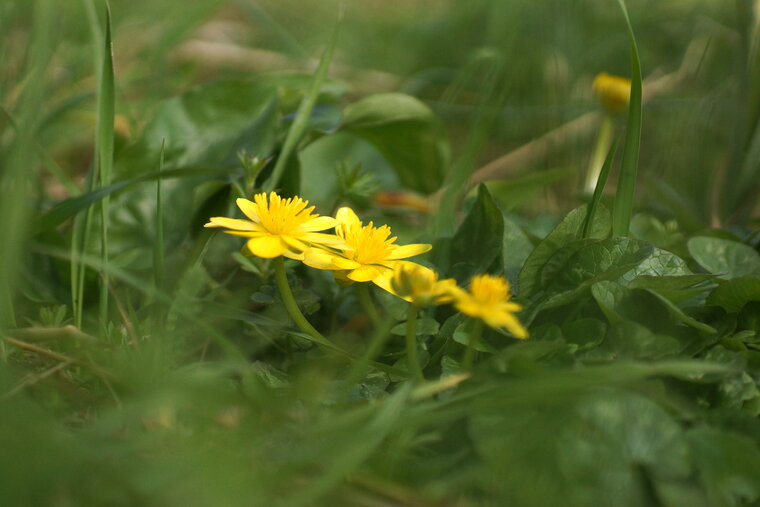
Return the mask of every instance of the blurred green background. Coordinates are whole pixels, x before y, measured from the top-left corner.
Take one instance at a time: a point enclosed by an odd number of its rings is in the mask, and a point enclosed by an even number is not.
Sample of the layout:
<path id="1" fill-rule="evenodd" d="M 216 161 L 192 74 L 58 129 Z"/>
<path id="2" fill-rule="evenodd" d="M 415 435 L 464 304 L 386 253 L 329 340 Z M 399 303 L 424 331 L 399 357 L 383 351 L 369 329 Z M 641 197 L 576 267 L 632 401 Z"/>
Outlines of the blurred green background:
<path id="1" fill-rule="evenodd" d="M 0 342 L 0 506 L 145 505 L 149 506 L 350 505 L 759 505 L 760 479 L 757 305 L 726 316 L 713 308 L 694 311 L 735 340 L 699 355 L 733 369 L 729 372 L 630 351 L 610 361 L 574 356 L 579 347 L 550 338 L 557 327 L 548 325 L 533 340 L 499 350 L 466 389 L 425 393 L 372 370 L 345 384 L 356 372 L 287 334 L 289 323 L 271 282 L 272 265 L 239 257 L 235 238 L 210 238 L 200 227 L 212 214 L 229 214 L 235 193 L 246 193 L 246 165 L 238 160 L 238 148 L 250 156 L 276 157 L 340 15 L 335 0 L 193 0 L 111 1 L 115 110 L 114 183 L 127 182 L 111 195 L 108 235 L 113 292 L 105 326 L 98 318 L 99 226 L 84 240 L 75 225 L 86 215 L 88 181 L 97 151 L 98 79 L 103 58 L 104 6 L 92 0 L 0 0 L 0 326 L 11 339 Z M 323 85 L 297 160 L 286 168 L 285 193 L 298 193 L 327 212 L 348 201 L 366 217 L 391 224 L 404 242 L 445 240 L 469 206 L 467 181 L 485 182 L 508 218 L 503 268 L 512 279 L 534 245 L 569 211 L 588 199 L 581 186 L 596 144 L 603 110 L 591 87 L 598 72 L 629 76 L 631 50 L 620 8 L 613 0 L 385 0 L 347 1 L 327 82 Z M 760 2 L 748 0 L 635 0 L 628 5 L 640 52 L 644 81 L 643 129 L 634 235 L 688 258 L 684 238 L 698 233 L 758 247 L 760 177 Z M 371 334 L 354 298 L 334 285 L 329 274 L 295 268 L 296 297 L 309 316 L 337 342 L 358 354 Z M 65 326 L 77 322 L 71 288 L 82 276 L 81 331 Z M 463 192 L 449 200 L 451 216 L 437 213 L 447 181 Z M 162 159 L 173 174 L 161 184 L 163 212 L 157 204 L 155 176 Z M 368 108 L 366 99 L 389 92 L 406 95 Z M 367 110 L 393 120 L 377 128 Z M 622 332 L 652 338 L 633 323 Z M 680 350 L 669 359 L 689 359 L 699 353 Z M 398 307 L 376 295 L 396 320 Z M 454 340 L 454 328 L 443 326 L 439 336 Z M 154 271 L 159 257 L 166 266 L 161 278 Z M 397 346 L 385 359 L 401 361 Z M 612 120 L 620 133 L 625 115 Z M 70 264 L 89 267 L 76 275 Z"/>

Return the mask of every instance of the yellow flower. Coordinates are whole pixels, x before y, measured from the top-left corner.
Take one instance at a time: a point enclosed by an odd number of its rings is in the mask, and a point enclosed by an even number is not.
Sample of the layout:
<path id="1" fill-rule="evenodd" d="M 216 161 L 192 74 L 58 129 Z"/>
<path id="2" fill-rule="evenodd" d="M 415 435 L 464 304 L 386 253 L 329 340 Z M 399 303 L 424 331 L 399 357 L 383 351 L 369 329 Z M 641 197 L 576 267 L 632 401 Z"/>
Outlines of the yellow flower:
<path id="1" fill-rule="evenodd" d="M 314 206 L 307 208 L 309 202 L 297 197 L 284 199 L 272 191 L 268 196 L 264 193 L 255 194 L 253 202 L 247 199 L 240 198 L 235 202 L 248 220 L 220 217 L 212 217 L 205 227 L 223 227 L 228 234 L 250 238 L 246 243 L 245 249 L 254 256 L 269 258 L 284 256 L 293 259 L 302 260 L 304 251 L 315 245 L 343 246 L 343 241 L 335 235 L 316 232 L 332 228 L 337 224 L 335 218 L 313 215 Z"/>
<path id="2" fill-rule="evenodd" d="M 419 307 L 442 304 L 452 301 L 452 293 L 457 283 L 452 279 L 438 280 L 438 274 L 433 270 L 413 262 L 405 261 L 398 261 L 392 271 L 387 271 L 374 280 L 377 285 L 387 291 Z"/>
<path id="3" fill-rule="evenodd" d="M 364 226 L 352 209 L 344 207 L 338 210 L 336 217 L 338 223 L 335 227 L 337 236 L 343 240 L 346 245 L 329 248 L 311 248 L 305 254 L 304 263 L 314 268 L 338 271 L 335 278 L 344 277 L 351 281 L 358 282 L 375 281 L 380 275 L 391 270 L 397 261 L 429 251 L 432 245 L 423 244 L 395 245 L 396 237 L 390 237 L 391 231 L 387 224 L 376 228 L 372 222 Z"/>
<path id="4" fill-rule="evenodd" d="M 484 274 L 473 277 L 468 291 L 456 287 L 453 293 L 455 307 L 462 313 L 482 320 L 491 327 L 498 328 L 505 328 L 517 338 L 524 339 L 528 337 L 528 332 L 515 316 L 514 314 L 522 309 L 521 305 L 507 301 L 511 296 L 508 281 L 503 277 Z"/>
<path id="5" fill-rule="evenodd" d="M 627 109 L 629 101 L 631 86 L 631 82 L 629 79 L 602 72 L 595 77 L 592 87 L 598 96 L 603 106 L 611 112 L 616 113 L 623 112 Z"/>

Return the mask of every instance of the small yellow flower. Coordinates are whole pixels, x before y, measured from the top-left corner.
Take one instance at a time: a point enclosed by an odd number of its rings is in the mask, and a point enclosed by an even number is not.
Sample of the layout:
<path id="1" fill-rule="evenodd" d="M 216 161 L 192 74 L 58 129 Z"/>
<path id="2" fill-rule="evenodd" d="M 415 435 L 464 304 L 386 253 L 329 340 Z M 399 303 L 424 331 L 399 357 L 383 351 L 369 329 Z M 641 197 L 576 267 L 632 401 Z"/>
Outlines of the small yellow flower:
<path id="1" fill-rule="evenodd" d="M 392 271 L 387 271 L 374 280 L 379 287 L 419 307 L 449 303 L 452 299 L 452 293 L 457 283 L 452 279 L 438 280 L 438 274 L 433 270 L 413 262 L 405 261 L 398 261 Z"/>
<path id="2" fill-rule="evenodd" d="M 306 252 L 303 262 L 309 266 L 321 269 L 337 271 L 336 278 L 344 277 L 353 282 L 363 282 L 374 281 L 382 274 L 392 270 L 397 261 L 429 251 L 432 245 L 423 244 L 395 245 L 396 237 L 390 237 L 391 229 L 386 225 L 375 227 L 372 222 L 364 226 L 351 208 L 343 207 L 338 210 L 336 217 L 338 223 L 335 227 L 336 235 L 344 241 L 345 245 L 329 248 L 312 248 Z"/>
<path id="3" fill-rule="evenodd" d="M 611 112 L 615 113 L 624 112 L 628 106 L 631 88 L 631 80 L 603 72 L 596 76 L 592 85 L 593 90 L 598 96 L 603 106 Z"/>
<path id="4" fill-rule="evenodd" d="M 268 196 L 264 193 L 255 194 L 253 202 L 247 199 L 239 198 L 236 203 L 248 220 L 220 217 L 212 217 L 205 227 L 223 227 L 228 234 L 250 238 L 246 243 L 245 250 L 252 255 L 265 258 L 272 258 L 284 255 L 290 259 L 302 260 L 304 251 L 316 245 L 343 246 L 343 241 L 335 235 L 316 232 L 332 228 L 337 224 L 335 218 L 313 215 L 314 206 L 307 208 L 309 202 L 297 197 L 284 199 L 272 191 Z"/>
<path id="5" fill-rule="evenodd" d="M 468 291 L 458 288 L 453 291 L 454 305 L 463 314 L 480 319 L 493 328 L 505 328 L 517 338 L 524 339 L 528 337 L 528 332 L 515 316 L 514 314 L 522 310 L 522 306 L 508 301 L 511 296 L 508 281 L 503 277 L 483 274 L 473 277 Z"/>

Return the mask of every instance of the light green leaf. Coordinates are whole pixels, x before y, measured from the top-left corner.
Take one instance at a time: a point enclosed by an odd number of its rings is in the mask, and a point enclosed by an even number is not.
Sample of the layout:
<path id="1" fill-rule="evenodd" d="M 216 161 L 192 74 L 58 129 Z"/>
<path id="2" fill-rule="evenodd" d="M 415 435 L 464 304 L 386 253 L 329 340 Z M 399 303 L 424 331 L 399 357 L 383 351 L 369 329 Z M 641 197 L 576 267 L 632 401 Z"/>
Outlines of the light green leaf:
<path id="1" fill-rule="evenodd" d="M 425 193 L 431 193 L 438 189 L 443 181 L 444 171 L 448 164 L 449 150 L 440 121 L 429 107 L 414 97 L 400 93 L 383 93 L 367 97 L 347 106 L 344 111 L 342 131 L 351 132 L 367 140 L 376 146 L 397 172 L 399 179 L 407 188 Z"/>
<path id="2" fill-rule="evenodd" d="M 751 247 L 741 243 L 725 239 L 710 237 L 692 237 L 687 244 L 689 252 L 700 265 L 709 272 L 716 274 L 725 279 L 737 278 L 746 275 L 760 276 L 760 254 Z"/>

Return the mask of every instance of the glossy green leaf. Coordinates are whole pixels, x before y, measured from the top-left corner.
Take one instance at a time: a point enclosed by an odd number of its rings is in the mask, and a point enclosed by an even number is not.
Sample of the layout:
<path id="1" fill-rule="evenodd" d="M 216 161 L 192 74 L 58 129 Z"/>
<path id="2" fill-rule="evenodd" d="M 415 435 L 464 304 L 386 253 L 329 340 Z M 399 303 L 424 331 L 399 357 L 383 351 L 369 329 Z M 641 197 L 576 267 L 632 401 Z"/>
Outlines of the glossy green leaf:
<path id="1" fill-rule="evenodd" d="M 691 238 L 687 244 L 690 253 L 699 264 L 707 271 L 718 275 L 722 278 L 728 279 L 740 277 L 746 275 L 752 275 L 760 277 L 760 254 L 750 246 L 733 241 L 712 237 L 701 236 Z"/>
<path id="2" fill-rule="evenodd" d="M 552 256 L 561 248 L 582 237 L 587 208 L 583 206 L 570 212 L 535 248 L 528 257 L 519 275 L 520 294 L 524 297 L 533 297 L 541 290 L 541 274 L 544 267 Z M 601 239 L 607 237 L 611 228 L 610 214 L 603 206 L 599 211 L 589 233 L 589 238 Z"/>

